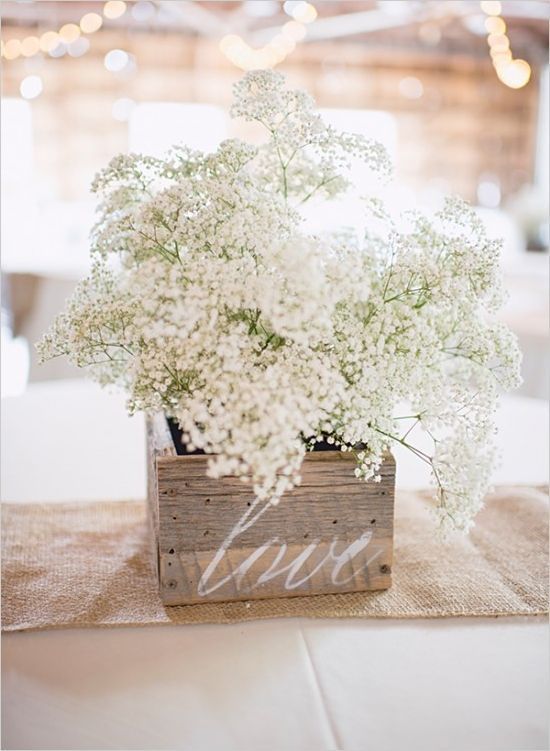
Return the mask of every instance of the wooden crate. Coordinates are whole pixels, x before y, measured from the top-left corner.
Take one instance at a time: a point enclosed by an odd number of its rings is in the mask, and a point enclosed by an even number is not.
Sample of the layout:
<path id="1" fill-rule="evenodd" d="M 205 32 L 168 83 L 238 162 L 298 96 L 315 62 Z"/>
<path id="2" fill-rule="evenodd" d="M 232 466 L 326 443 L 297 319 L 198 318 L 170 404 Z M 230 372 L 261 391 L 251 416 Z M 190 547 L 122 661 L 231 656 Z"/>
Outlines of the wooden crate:
<path id="1" fill-rule="evenodd" d="M 306 455 L 301 472 L 302 484 L 285 495 L 277 506 L 256 500 L 249 486 L 232 477 L 215 480 L 206 477 L 207 456 L 202 455 L 178 456 L 165 417 L 160 414 L 148 422 L 148 500 L 154 537 L 161 599 L 167 605 L 386 589 L 391 585 L 395 467 L 393 457 L 389 454 L 381 468 L 381 483 L 361 481 L 354 477 L 355 461 L 351 455 L 337 451 L 312 452 Z"/>

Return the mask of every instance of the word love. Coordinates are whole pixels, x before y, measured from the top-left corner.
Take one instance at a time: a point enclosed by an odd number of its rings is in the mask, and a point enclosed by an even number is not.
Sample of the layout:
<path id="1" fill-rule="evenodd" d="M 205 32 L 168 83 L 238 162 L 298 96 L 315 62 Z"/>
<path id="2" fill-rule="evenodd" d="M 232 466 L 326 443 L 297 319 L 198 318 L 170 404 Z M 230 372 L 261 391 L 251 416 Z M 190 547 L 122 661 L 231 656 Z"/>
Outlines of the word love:
<path id="1" fill-rule="evenodd" d="M 300 545 L 289 545 L 273 537 L 257 547 L 249 554 L 242 549 L 243 558 L 235 567 L 235 555 L 239 547 L 233 545 L 244 532 L 252 527 L 271 506 L 267 504 L 254 513 L 258 500 L 234 526 L 204 570 L 197 587 L 198 595 L 204 598 L 227 585 L 240 592 L 251 592 L 279 577 L 285 590 L 292 591 L 304 586 L 322 570 L 333 586 L 344 586 L 356 578 L 359 570 L 366 572 L 367 568 L 383 551 L 382 547 L 372 551 L 366 551 L 373 537 L 373 530 L 367 530 L 352 542 L 341 542 L 336 536 L 329 542 L 316 539 L 306 546 Z M 219 572 L 225 568 L 231 569 L 227 575 Z M 229 555 L 233 560 L 229 564 Z"/>

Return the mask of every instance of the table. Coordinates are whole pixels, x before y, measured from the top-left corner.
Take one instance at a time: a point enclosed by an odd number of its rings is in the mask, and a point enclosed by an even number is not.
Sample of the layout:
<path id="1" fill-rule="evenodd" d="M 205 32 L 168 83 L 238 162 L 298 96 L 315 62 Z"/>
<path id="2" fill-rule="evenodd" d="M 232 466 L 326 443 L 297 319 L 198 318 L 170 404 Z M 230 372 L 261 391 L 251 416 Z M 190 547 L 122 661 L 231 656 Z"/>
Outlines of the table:
<path id="1" fill-rule="evenodd" d="M 543 749 L 547 739 L 548 647 L 546 619 L 515 617 L 405 621 L 277 619 L 239 624 L 67 630 L 3 635 L 2 747 L 9 749 L 182 749 L 186 751 L 319 751 L 341 749 L 348 751 L 474 751 Z M 145 491 L 143 419 L 125 417 L 123 396 L 98 391 L 96 387 L 78 380 L 32 385 L 24 395 L 4 400 L 2 431 L 3 500 L 15 502 L 142 497 Z M 499 416 L 502 465 L 493 478 L 498 483 L 544 483 L 548 476 L 547 404 L 520 397 L 506 399 Z M 414 488 L 427 484 L 422 468 L 397 451 L 399 487 Z"/>

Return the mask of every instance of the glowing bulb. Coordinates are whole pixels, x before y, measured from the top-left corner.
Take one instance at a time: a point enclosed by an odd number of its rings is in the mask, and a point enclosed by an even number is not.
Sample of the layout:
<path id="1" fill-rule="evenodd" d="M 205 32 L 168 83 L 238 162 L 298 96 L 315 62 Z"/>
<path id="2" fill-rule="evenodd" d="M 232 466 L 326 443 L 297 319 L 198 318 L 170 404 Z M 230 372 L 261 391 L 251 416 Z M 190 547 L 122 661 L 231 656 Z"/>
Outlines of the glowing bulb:
<path id="1" fill-rule="evenodd" d="M 4 53 L 4 57 L 9 60 L 16 59 L 21 53 L 21 42 L 17 39 L 12 39 L 5 42 Z"/>
<path id="2" fill-rule="evenodd" d="M 26 99 L 33 99 L 37 97 L 42 93 L 43 87 L 42 79 L 36 75 L 30 75 L 23 79 L 20 85 L 20 92 L 22 97 Z"/>
<path id="3" fill-rule="evenodd" d="M 282 34 L 286 37 L 294 41 L 298 41 L 303 40 L 307 33 L 307 28 L 303 24 L 296 21 L 288 21 L 282 28 Z"/>
<path id="4" fill-rule="evenodd" d="M 302 23 L 310 23 L 314 21 L 317 17 L 317 11 L 315 7 L 309 3 L 305 2 L 300 2 L 292 9 L 292 15 L 295 21 Z"/>
<path id="5" fill-rule="evenodd" d="M 105 4 L 103 10 L 103 14 L 106 18 L 111 19 L 115 19 L 121 16 L 125 13 L 126 9 L 126 3 L 121 0 L 109 0 Z"/>
<path id="6" fill-rule="evenodd" d="M 41 50 L 45 52 L 49 52 L 55 48 L 59 43 L 60 39 L 58 34 L 52 31 L 48 31 L 41 35 L 40 40 L 40 46 Z"/>
<path id="7" fill-rule="evenodd" d="M 62 41 L 69 44 L 77 39 L 80 35 L 81 31 L 79 26 L 73 23 L 69 23 L 62 26 L 59 31 L 59 36 Z"/>
<path id="8" fill-rule="evenodd" d="M 21 54 L 26 57 L 30 57 L 34 55 L 40 51 L 40 42 L 37 36 L 30 36 L 21 41 Z"/>
<path id="9" fill-rule="evenodd" d="M 495 67 L 506 65 L 512 61 L 512 54 L 510 50 L 500 51 L 496 51 L 491 50 L 491 55 L 493 63 Z"/>
<path id="10" fill-rule="evenodd" d="M 510 45 L 508 37 L 506 35 L 498 34 L 490 34 L 488 37 L 488 42 L 490 47 L 492 51 L 504 51 L 509 48 Z"/>
<path id="11" fill-rule="evenodd" d="M 494 61 L 495 57 L 503 56 L 507 56 L 511 61 L 512 55 L 511 51 L 509 47 L 505 49 L 500 49 L 493 47 L 490 50 L 490 54 Z"/>
<path id="12" fill-rule="evenodd" d="M 61 58 L 67 53 L 68 49 L 68 45 L 60 41 L 56 46 L 49 51 L 49 56 L 53 58 Z"/>
<path id="13" fill-rule="evenodd" d="M 501 14 L 502 10 L 501 2 L 498 0 L 481 0 L 480 5 L 482 11 L 491 16 L 498 16 Z"/>
<path id="14" fill-rule="evenodd" d="M 507 86 L 514 89 L 518 89 L 523 87 L 529 82 L 531 75 L 531 67 L 527 62 L 521 59 L 515 59 L 508 64 L 497 68 L 497 74 L 500 80 Z"/>
<path id="15" fill-rule="evenodd" d="M 90 43 L 88 39 L 84 37 L 80 37 L 80 38 L 71 43 L 68 47 L 68 52 L 71 57 L 77 58 L 83 55 L 88 51 L 90 47 Z"/>
<path id="16" fill-rule="evenodd" d="M 485 27 L 486 31 L 490 34 L 504 34 L 506 31 L 506 24 L 502 18 L 495 16 L 490 16 L 485 19 Z"/>
<path id="17" fill-rule="evenodd" d="M 86 14 L 81 18 L 80 23 L 80 28 L 82 32 L 88 34 L 96 32 L 102 26 L 103 20 L 99 14 L 91 12 Z"/>
<path id="18" fill-rule="evenodd" d="M 106 69 L 111 72 L 120 72 L 127 66 L 130 60 L 128 53 L 119 49 L 114 49 L 105 54 L 104 63 Z"/>

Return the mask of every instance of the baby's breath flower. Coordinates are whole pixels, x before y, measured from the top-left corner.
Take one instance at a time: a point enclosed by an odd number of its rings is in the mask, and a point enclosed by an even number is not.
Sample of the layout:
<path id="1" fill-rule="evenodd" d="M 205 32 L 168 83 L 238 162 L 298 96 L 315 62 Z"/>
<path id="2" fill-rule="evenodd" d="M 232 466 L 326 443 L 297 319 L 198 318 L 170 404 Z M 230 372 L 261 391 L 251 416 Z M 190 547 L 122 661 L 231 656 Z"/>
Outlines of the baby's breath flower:
<path id="1" fill-rule="evenodd" d="M 201 449 L 210 455 L 209 472 L 213 478 L 231 474 L 251 483 L 257 496 L 275 502 L 298 481 L 304 453 L 320 440 L 357 457 L 356 477 L 379 483 L 384 452 L 394 444 L 404 445 L 433 468 L 438 516 L 442 526 L 467 530 L 483 501 L 493 461 L 493 416 L 499 392 L 518 384 L 519 355 L 514 337 L 492 318 L 501 298 L 498 274 L 499 243 L 489 240 L 472 209 L 453 198 L 434 219 L 412 214 L 405 228 L 399 230 L 378 198 L 368 198 L 364 239 L 360 244 L 347 230 L 322 239 L 303 233 L 299 208 L 313 196 L 329 198 L 347 189 L 349 160 L 359 157 L 384 179 L 390 170 L 383 146 L 357 135 L 340 133 L 323 123 L 307 93 L 288 90 L 280 73 L 254 70 L 236 84 L 233 115 L 262 123 L 268 140 L 258 148 L 234 139 L 223 142 L 215 153 L 205 154 L 176 145 L 163 160 L 139 155 L 118 155 L 96 178 L 92 187 L 101 200 L 92 240 L 93 268 L 38 346 L 42 359 L 66 354 L 78 366 L 87 366 L 101 384 L 119 384 L 127 390 L 129 410 L 162 411 L 179 421 L 188 450 Z M 414 441 L 421 426 L 433 440 L 433 451 L 419 450 Z M 394 414 L 397 402 L 411 404 L 408 427 Z"/>

